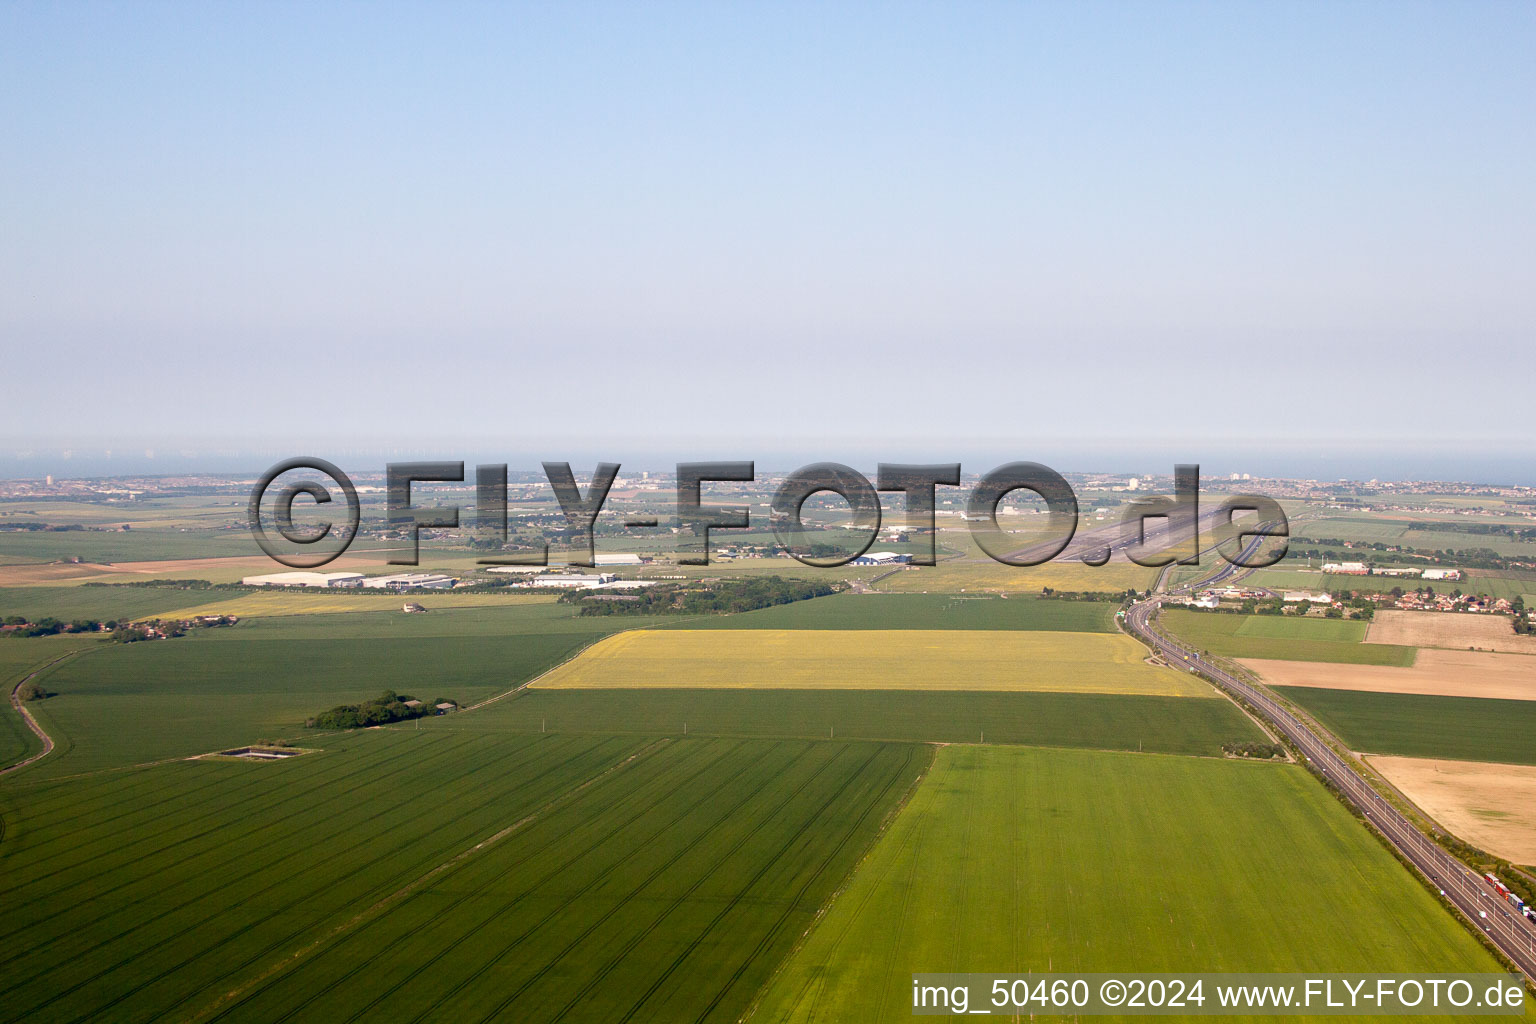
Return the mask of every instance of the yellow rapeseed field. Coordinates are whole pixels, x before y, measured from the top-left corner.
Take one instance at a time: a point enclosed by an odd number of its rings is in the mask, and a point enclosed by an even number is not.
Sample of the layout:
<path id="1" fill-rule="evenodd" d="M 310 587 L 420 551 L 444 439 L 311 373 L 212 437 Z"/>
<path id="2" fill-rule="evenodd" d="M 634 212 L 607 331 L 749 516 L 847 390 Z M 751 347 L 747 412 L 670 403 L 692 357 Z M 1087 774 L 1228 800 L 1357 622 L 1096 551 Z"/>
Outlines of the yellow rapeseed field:
<path id="1" fill-rule="evenodd" d="M 1146 651 L 1138 642 L 1119 634 L 1035 631 L 871 630 L 636 630 L 608 637 L 534 682 L 533 686 L 568 688 L 688 687 L 707 688 L 1000 690 L 1135 694 L 1212 697 L 1215 691 L 1197 679 L 1145 663 Z"/>

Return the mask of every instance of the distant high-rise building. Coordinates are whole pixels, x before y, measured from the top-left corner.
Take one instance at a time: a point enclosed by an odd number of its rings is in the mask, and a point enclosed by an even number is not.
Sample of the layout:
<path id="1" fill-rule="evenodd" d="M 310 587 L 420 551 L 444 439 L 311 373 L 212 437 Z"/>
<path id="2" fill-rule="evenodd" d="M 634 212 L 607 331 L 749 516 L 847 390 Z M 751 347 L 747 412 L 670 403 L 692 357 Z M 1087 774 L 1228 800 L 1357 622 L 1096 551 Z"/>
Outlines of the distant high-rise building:
<path id="1" fill-rule="evenodd" d="M 51 474 L 45 477 L 45 484 L 50 487 L 53 486 L 54 480 Z"/>

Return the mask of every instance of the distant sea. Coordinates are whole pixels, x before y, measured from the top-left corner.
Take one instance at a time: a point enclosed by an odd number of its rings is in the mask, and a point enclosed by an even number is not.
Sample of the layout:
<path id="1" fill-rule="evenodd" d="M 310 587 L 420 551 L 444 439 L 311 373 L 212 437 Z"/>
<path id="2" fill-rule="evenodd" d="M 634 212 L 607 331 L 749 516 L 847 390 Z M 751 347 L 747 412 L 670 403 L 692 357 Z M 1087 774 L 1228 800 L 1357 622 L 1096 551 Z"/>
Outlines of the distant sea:
<path id="1" fill-rule="evenodd" d="M 961 462 L 965 473 L 981 472 L 1011 460 L 1037 461 L 1064 473 L 1169 474 L 1176 462 L 1198 462 L 1207 481 L 1243 472 L 1255 477 L 1330 480 L 1424 480 L 1536 486 L 1536 444 L 1519 451 L 1506 445 L 1450 444 L 1420 441 L 1353 446 L 1346 442 L 1306 444 L 1199 440 L 1018 443 L 1006 446 L 993 439 L 945 442 L 899 440 L 886 445 L 864 437 L 855 442 L 754 441 L 725 442 L 713 437 L 692 448 L 675 440 L 638 449 L 632 438 L 607 445 L 587 439 L 565 444 L 554 440 L 532 448 L 527 441 L 498 449 L 484 442 L 447 441 L 394 447 L 306 442 L 221 447 L 207 450 L 136 447 L 109 451 L 99 443 L 71 445 L 0 441 L 0 479 L 83 478 L 211 473 L 255 476 L 282 458 L 315 454 L 353 473 L 381 472 L 390 461 L 442 460 L 509 464 L 513 469 L 538 470 L 541 460 L 568 461 L 579 471 L 600 461 L 619 461 L 626 472 L 669 471 L 678 461 L 755 460 L 760 473 L 783 471 L 816 461 L 842 461 L 872 475 L 878 462 Z"/>

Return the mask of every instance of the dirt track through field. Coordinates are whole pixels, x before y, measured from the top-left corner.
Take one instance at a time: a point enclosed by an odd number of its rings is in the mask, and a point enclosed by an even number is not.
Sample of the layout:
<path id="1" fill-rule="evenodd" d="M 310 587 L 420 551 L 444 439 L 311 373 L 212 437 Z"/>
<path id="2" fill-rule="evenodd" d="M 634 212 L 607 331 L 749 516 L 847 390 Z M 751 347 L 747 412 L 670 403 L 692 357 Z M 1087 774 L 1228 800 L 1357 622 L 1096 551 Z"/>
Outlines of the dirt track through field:
<path id="1" fill-rule="evenodd" d="M 40 738 L 42 747 L 39 752 L 18 762 L 0 769 L 0 776 L 20 770 L 46 757 L 54 748 L 53 740 L 37 721 L 30 710 L 21 699 L 19 695 L 21 688 L 44 671 L 81 652 L 76 651 L 65 654 L 41 666 L 18 681 L 9 696 L 13 707 L 33 733 Z"/>
<path id="2" fill-rule="evenodd" d="M 1536 658 L 1522 655 L 1428 649 L 1420 649 L 1414 665 L 1407 668 L 1241 658 L 1240 663 L 1258 673 L 1269 685 L 1397 693 L 1530 700 L 1536 700 Z"/>
<path id="3" fill-rule="evenodd" d="M 1368 629 L 1365 643 L 1388 644 L 1417 647 L 1436 647 L 1466 651 L 1470 647 L 1483 651 L 1536 655 L 1536 636 L 1521 636 L 1514 632 L 1510 620 L 1503 615 L 1388 610 L 1377 612 Z"/>
<path id="4" fill-rule="evenodd" d="M 1536 864 L 1536 766 L 1530 766 L 1372 755 L 1367 761 L 1424 811 L 1457 836 L 1517 864 Z"/>

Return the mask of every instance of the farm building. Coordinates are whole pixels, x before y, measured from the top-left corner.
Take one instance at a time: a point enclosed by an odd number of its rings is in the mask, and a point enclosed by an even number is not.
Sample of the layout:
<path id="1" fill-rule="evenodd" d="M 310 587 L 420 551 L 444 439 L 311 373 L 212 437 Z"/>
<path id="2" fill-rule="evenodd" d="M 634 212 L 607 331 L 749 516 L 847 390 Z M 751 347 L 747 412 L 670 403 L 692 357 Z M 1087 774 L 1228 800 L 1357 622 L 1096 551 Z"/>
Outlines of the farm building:
<path id="1" fill-rule="evenodd" d="M 241 579 L 240 584 L 248 586 L 276 586 L 326 588 L 335 587 L 355 587 L 361 585 L 364 578 L 363 574 L 352 572 L 329 572 L 292 571 L 246 577 Z"/>

